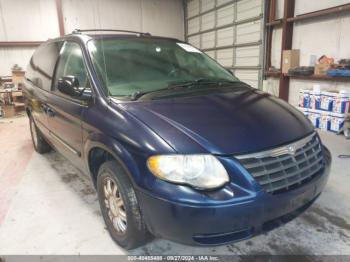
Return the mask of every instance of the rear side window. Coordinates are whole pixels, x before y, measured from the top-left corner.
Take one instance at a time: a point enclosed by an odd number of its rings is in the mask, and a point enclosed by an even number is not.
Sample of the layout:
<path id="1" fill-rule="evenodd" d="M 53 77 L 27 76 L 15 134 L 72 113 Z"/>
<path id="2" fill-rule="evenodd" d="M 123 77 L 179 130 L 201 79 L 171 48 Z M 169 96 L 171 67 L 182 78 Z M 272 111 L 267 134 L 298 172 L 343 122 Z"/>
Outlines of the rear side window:
<path id="1" fill-rule="evenodd" d="M 28 67 L 26 77 L 34 84 L 40 88 L 47 90 L 50 90 L 53 77 L 54 68 L 58 58 L 61 46 L 61 42 L 48 42 L 50 43 L 45 43 L 38 48 L 35 52 L 31 59 L 30 63 Z"/>

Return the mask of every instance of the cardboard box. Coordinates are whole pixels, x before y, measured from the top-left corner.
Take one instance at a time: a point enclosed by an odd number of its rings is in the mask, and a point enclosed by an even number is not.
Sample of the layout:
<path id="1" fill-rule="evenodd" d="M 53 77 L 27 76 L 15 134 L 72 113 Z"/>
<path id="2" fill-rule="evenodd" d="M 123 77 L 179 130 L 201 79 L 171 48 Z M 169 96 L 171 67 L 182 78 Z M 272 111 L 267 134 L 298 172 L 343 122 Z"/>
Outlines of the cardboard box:
<path id="1" fill-rule="evenodd" d="M 331 65 L 329 64 L 317 64 L 316 63 L 315 68 L 314 74 L 317 75 L 327 75 L 327 72 L 330 68 L 331 70 Z"/>
<path id="2" fill-rule="evenodd" d="M 14 106 L 10 105 L 2 105 L 1 108 L 2 106 L 3 116 L 4 118 L 8 118 L 12 117 L 16 115 L 16 112 Z"/>
<path id="3" fill-rule="evenodd" d="M 284 50 L 283 53 L 282 60 L 283 58 L 282 69 L 282 73 L 288 74 L 289 69 L 295 68 L 300 66 L 300 61 L 299 63 L 300 55 L 300 50 Z"/>
<path id="4" fill-rule="evenodd" d="M 15 84 L 19 84 L 24 82 L 24 78 L 25 72 L 20 70 L 13 70 L 12 73 L 12 82 Z"/>

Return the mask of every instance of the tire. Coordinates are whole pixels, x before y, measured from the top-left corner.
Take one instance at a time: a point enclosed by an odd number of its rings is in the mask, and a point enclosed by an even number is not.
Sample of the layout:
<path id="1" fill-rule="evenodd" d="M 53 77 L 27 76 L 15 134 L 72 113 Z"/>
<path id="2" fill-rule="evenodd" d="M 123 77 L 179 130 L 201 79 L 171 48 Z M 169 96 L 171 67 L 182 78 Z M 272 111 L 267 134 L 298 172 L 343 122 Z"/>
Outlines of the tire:
<path id="1" fill-rule="evenodd" d="M 344 132 L 344 136 L 347 138 L 345 139 L 350 139 L 350 129 L 345 129 Z"/>
<path id="2" fill-rule="evenodd" d="M 97 183 L 97 190 L 101 211 L 109 232 L 113 240 L 120 246 L 126 249 L 134 249 L 147 243 L 151 236 L 142 217 L 134 189 L 123 167 L 115 161 L 107 161 L 101 165 L 98 172 Z"/>
<path id="3" fill-rule="evenodd" d="M 39 153 L 39 154 L 43 154 L 49 152 L 51 149 L 50 145 L 48 144 L 40 132 L 35 123 L 33 118 L 31 117 L 29 118 L 30 124 L 30 128 L 32 140 L 35 151 Z"/>

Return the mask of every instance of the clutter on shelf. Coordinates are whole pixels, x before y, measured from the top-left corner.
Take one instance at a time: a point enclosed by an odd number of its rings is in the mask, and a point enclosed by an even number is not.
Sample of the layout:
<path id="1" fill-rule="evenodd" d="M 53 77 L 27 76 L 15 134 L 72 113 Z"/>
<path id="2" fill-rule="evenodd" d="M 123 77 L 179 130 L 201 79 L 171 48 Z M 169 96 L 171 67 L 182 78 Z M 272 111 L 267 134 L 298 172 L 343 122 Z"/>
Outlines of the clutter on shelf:
<path id="1" fill-rule="evenodd" d="M 24 111 L 24 104 L 22 91 L 22 87 L 24 80 L 24 76 L 25 72 L 17 65 L 12 66 L 12 75 L 10 76 L 0 77 L 0 117 L 11 117 L 21 113 Z"/>
<path id="2" fill-rule="evenodd" d="M 342 130 L 346 118 L 348 117 L 350 105 L 350 90 L 330 91 L 325 90 L 321 90 L 320 85 L 315 85 L 313 89 L 301 89 L 299 93 L 299 105 L 298 109 L 304 113 L 308 117 L 315 127 L 323 130 L 330 131 L 338 133 Z"/>
<path id="3" fill-rule="evenodd" d="M 281 70 L 273 67 L 270 67 L 268 72 L 265 73 L 270 76 L 275 76 L 279 77 L 281 73 L 285 76 L 296 77 L 301 77 L 307 80 L 309 76 L 311 79 L 315 79 L 332 80 L 332 78 L 344 80 L 348 77 L 350 78 L 350 59 L 346 59 L 342 58 L 336 63 L 334 58 L 323 55 L 317 59 L 316 55 L 310 55 L 310 61 L 308 66 L 300 66 L 300 50 L 294 50 L 284 50 L 282 56 L 283 61 Z"/>
<path id="4" fill-rule="evenodd" d="M 290 69 L 299 67 L 300 60 L 299 62 L 300 56 L 300 50 L 284 50 L 282 56 L 283 61 L 282 66 L 282 73 L 284 74 L 288 74 L 288 72 Z"/>
<path id="5" fill-rule="evenodd" d="M 292 68 L 288 70 L 288 75 L 291 76 L 309 76 L 314 74 L 315 67 L 311 66 L 302 66 L 300 67 Z"/>
<path id="6" fill-rule="evenodd" d="M 326 75 L 332 77 L 350 77 L 350 59 L 340 59 L 336 65 L 334 58 L 323 55 L 318 60 L 318 64 L 315 65 L 315 70 L 314 74 L 317 75 Z"/>

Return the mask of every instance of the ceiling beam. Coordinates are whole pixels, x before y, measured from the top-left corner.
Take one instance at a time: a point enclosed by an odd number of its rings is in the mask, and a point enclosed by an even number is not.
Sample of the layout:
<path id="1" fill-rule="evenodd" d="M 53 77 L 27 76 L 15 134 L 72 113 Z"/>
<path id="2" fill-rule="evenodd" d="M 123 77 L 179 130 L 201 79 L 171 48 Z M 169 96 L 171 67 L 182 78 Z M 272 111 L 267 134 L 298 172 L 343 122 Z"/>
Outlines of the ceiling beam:
<path id="1" fill-rule="evenodd" d="M 43 43 L 43 41 L 1 41 L 0 43 L 0 47 L 36 47 Z"/>

